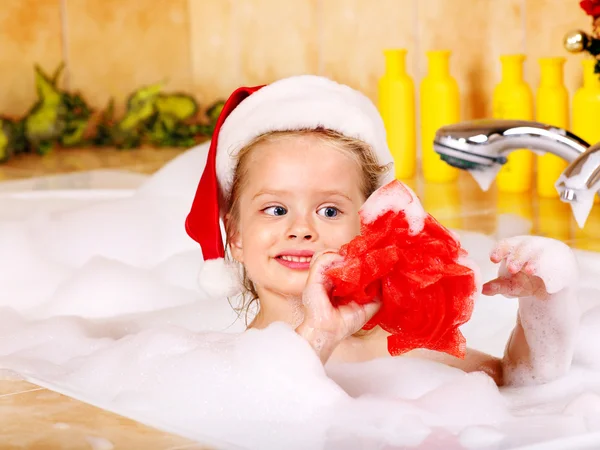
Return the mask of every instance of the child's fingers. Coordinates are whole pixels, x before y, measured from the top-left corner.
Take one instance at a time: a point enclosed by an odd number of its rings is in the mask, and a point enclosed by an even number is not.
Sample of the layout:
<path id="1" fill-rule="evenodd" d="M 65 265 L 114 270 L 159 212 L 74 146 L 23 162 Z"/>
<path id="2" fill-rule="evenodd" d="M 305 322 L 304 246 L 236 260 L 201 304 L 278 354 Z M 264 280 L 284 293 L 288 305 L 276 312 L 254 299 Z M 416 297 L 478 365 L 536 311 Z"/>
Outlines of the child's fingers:
<path id="1" fill-rule="evenodd" d="M 343 257 L 338 254 L 336 250 L 326 250 L 316 253 L 311 259 L 309 273 L 307 281 L 307 285 L 312 283 L 327 284 L 327 280 L 324 274 L 325 271 L 334 264 L 343 261 Z"/>
<path id="2" fill-rule="evenodd" d="M 482 288 L 482 294 L 490 296 L 497 295 L 503 295 L 507 297 L 522 297 L 543 294 L 544 290 L 543 282 L 537 277 L 531 277 L 521 272 L 511 277 L 499 277 L 484 284 Z"/>
<path id="3" fill-rule="evenodd" d="M 381 302 L 379 301 L 375 301 L 377 302 L 371 302 L 367 304 L 363 305 L 366 315 L 366 321 L 364 322 L 368 322 L 379 310 L 381 306 Z"/>
<path id="4" fill-rule="evenodd" d="M 482 287 L 482 294 L 485 295 L 491 296 L 499 294 L 500 286 L 502 286 L 498 283 L 498 279 L 496 279 L 485 283 Z"/>
<path id="5" fill-rule="evenodd" d="M 514 250 L 507 258 L 506 262 L 508 271 L 513 274 L 515 274 L 522 270 L 524 271 L 527 266 L 529 270 L 533 270 L 537 261 L 539 250 L 533 246 L 524 244 Z"/>
<path id="6" fill-rule="evenodd" d="M 522 237 L 513 237 L 511 238 L 503 239 L 498 242 L 490 254 L 490 260 L 495 263 L 497 263 L 508 257 L 509 255 L 513 254 L 527 241 Z"/>
<path id="7" fill-rule="evenodd" d="M 332 288 L 331 284 L 325 275 L 325 272 L 328 267 L 343 260 L 341 256 L 334 251 L 328 251 L 321 252 L 315 257 L 313 256 L 306 284 L 303 292 L 302 301 L 307 310 L 306 314 L 313 315 L 317 314 L 323 316 L 318 318 L 320 320 L 326 320 L 327 313 L 332 307 L 329 294 Z"/>
<path id="8" fill-rule="evenodd" d="M 513 296 L 519 296 L 523 294 L 523 290 L 521 284 L 513 278 L 498 278 L 485 284 L 482 289 L 482 294 L 490 296 L 496 295 Z"/>
<path id="9" fill-rule="evenodd" d="M 351 335 L 359 330 L 374 316 L 381 306 L 381 302 L 371 302 L 367 304 L 361 305 L 354 302 L 339 307 L 339 311 L 343 318 L 348 335 Z"/>
<path id="10" fill-rule="evenodd" d="M 506 258 L 513 250 L 515 246 L 511 240 L 507 239 L 503 239 L 498 242 L 490 254 L 490 260 L 495 263 L 499 262 Z"/>
<path id="11" fill-rule="evenodd" d="M 535 261 L 530 260 L 523 268 L 522 271 L 531 276 L 536 275 L 537 271 L 537 266 Z"/>

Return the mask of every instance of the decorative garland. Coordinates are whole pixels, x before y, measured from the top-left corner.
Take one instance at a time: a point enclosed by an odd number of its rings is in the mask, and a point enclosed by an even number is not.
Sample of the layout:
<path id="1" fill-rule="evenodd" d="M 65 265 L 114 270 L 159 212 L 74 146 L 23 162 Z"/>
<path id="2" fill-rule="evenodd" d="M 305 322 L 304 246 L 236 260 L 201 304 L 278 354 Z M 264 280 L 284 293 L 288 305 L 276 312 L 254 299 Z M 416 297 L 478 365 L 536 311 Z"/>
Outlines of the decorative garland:
<path id="1" fill-rule="evenodd" d="M 23 118 L 16 119 L 0 115 L 0 162 L 5 162 L 14 155 L 27 152 L 45 155 L 56 147 L 111 146 L 123 149 L 135 148 L 144 144 L 159 147 L 189 147 L 211 136 L 224 102 L 219 100 L 208 108 L 205 116 L 198 121 L 198 104 L 192 96 L 182 93 L 162 93 L 162 83 L 142 87 L 131 94 L 128 98 L 124 116 L 120 119 L 114 118 L 114 102 L 112 98 L 106 110 L 102 111 L 97 125 L 92 126 L 93 111 L 79 93 L 71 93 L 58 88 L 58 79 L 65 65 L 61 64 L 50 78 L 39 66 L 35 65 L 35 83 L 38 99 Z"/>
<path id="2" fill-rule="evenodd" d="M 579 30 L 574 31 L 567 34 L 564 39 L 564 45 L 567 51 L 574 53 L 587 52 L 596 59 L 595 69 L 595 73 L 600 74 L 600 0 L 584 0 L 579 3 L 581 8 L 588 16 L 592 17 L 592 31 L 591 35 Z"/>

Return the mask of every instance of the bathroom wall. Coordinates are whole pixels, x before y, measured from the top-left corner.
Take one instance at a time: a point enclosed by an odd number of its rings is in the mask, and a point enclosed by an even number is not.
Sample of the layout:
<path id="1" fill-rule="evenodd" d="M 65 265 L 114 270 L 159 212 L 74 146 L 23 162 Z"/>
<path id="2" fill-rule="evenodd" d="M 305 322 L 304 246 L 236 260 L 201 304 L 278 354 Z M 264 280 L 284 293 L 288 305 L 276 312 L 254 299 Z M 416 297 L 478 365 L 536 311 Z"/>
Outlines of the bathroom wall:
<path id="1" fill-rule="evenodd" d="M 575 28 L 591 31 L 591 21 L 580 9 L 577 0 L 153 0 L 3 0 L 0 12 L 0 114 L 23 115 L 34 100 L 33 64 L 37 63 L 50 72 L 64 59 L 67 66 L 62 86 L 81 91 L 94 107 L 103 108 L 112 95 L 122 105 L 128 93 L 144 84 L 164 80 L 168 91 L 184 90 L 193 93 L 203 105 L 228 94 L 236 86 L 267 83 L 280 77 L 300 73 L 323 74 L 362 90 L 373 99 L 377 100 L 377 81 L 383 71 L 383 48 L 406 47 L 409 51 L 409 69 L 417 83 L 426 71 L 425 50 L 446 48 L 452 50 L 451 69 L 461 86 L 463 119 L 482 117 L 491 114 L 491 93 L 499 78 L 499 54 L 521 52 L 527 54 L 526 77 L 535 90 L 538 78 L 537 57 L 563 55 L 568 59 L 565 69 L 566 82 L 572 94 L 580 84 L 580 55 L 570 55 L 562 47 L 563 34 Z"/>

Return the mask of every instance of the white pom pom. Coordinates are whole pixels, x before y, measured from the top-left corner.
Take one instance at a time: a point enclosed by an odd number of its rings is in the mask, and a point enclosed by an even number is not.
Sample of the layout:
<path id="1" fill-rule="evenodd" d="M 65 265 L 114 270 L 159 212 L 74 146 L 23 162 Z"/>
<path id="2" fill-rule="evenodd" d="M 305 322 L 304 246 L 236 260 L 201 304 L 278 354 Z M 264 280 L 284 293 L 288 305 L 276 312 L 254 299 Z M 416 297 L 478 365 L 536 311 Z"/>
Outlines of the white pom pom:
<path id="1" fill-rule="evenodd" d="M 239 271 L 235 264 L 227 262 L 222 258 L 203 261 L 198 278 L 198 286 L 211 298 L 221 298 L 234 296 L 242 292 L 242 286 L 240 280 Z"/>

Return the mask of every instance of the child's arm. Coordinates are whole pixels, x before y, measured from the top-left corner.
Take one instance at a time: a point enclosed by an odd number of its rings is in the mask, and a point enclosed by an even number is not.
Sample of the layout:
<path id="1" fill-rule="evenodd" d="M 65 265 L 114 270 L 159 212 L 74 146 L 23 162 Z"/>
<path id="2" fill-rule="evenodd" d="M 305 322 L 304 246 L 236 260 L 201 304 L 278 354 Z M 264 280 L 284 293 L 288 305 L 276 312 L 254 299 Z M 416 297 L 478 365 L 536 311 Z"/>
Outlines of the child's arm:
<path id="1" fill-rule="evenodd" d="M 522 236 L 500 241 L 490 255 L 490 259 L 496 263 L 501 262 L 498 277 L 483 286 L 483 295 L 492 295 L 501 294 L 508 297 L 519 297 L 519 307 L 516 325 L 507 344 L 501 364 L 502 368 L 503 384 L 512 385 L 541 384 L 552 380 L 565 374 L 570 367 L 574 350 L 577 328 L 580 317 L 580 309 L 576 295 L 577 267 L 574 255 L 569 247 L 559 241 L 542 237 Z"/>
<path id="2" fill-rule="evenodd" d="M 303 293 L 304 318 L 302 323 L 297 327 L 296 332 L 307 340 L 324 364 L 329 358 L 337 346 L 342 340 L 360 330 L 373 316 L 381 305 L 375 302 L 364 305 L 352 304 L 335 307 L 331 304 L 330 293 L 332 288 L 324 274 L 325 269 L 343 259 L 336 251 L 326 251 L 314 255 L 311 261 L 311 266 L 306 286 Z"/>
<path id="3" fill-rule="evenodd" d="M 415 356 L 434 360 L 468 372 L 481 371 L 488 373 L 499 386 L 510 385 L 541 384 L 565 375 L 571 365 L 580 313 L 575 286 L 577 279 L 577 267 L 573 253 L 567 246 L 558 241 L 541 237 L 525 236 L 500 241 L 490 255 L 491 260 L 496 263 L 501 262 L 498 277 L 483 286 L 483 295 L 501 294 L 508 297 L 519 297 L 519 307 L 516 325 L 508 342 L 502 359 L 468 348 L 464 360 L 447 354 L 420 349 L 410 352 L 408 356 Z"/>

